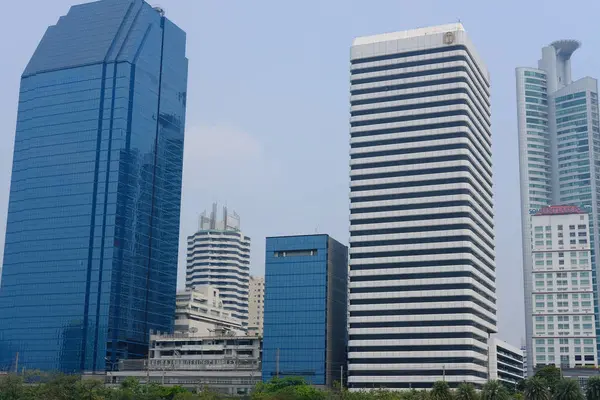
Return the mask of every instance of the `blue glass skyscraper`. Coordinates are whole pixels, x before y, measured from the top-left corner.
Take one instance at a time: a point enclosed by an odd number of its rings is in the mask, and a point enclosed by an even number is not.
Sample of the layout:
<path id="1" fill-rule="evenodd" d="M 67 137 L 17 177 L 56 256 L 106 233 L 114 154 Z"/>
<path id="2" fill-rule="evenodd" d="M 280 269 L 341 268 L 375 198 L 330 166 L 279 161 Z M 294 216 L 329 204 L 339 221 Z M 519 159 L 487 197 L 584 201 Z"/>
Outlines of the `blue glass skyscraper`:
<path id="1" fill-rule="evenodd" d="M 0 369 L 13 367 L 18 352 L 20 367 L 68 372 L 99 371 L 112 367 L 119 359 L 145 357 L 149 330 L 170 331 L 175 305 L 178 243 L 187 77 L 187 60 L 185 54 L 185 33 L 164 16 L 164 12 L 140 0 L 101 0 L 96 2 L 74 6 L 47 31 L 22 75 L 20 91 L 2 278 L 0 290 Z"/>
<path id="2" fill-rule="evenodd" d="M 348 248 L 326 235 L 309 235 L 305 236 L 271 237 L 266 242 L 264 324 L 262 376 L 265 382 L 275 377 L 298 376 L 302 377 L 312 384 L 332 386 L 333 382 L 340 380 L 340 374 L 346 363 L 347 327 Z"/>

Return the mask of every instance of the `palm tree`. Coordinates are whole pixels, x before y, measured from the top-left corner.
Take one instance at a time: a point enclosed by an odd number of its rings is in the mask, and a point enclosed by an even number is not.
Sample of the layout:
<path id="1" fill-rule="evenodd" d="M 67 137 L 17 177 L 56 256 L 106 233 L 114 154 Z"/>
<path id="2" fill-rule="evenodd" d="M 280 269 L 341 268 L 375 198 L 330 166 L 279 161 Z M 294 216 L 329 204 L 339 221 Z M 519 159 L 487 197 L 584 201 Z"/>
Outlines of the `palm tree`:
<path id="1" fill-rule="evenodd" d="M 585 389 L 586 400 L 600 400 L 600 377 L 594 376 L 596 377 L 590 377 L 587 381 Z"/>
<path id="2" fill-rule="evenodd" d="M 543 379 L 536 377 L 528 379 L 525 383 L 525 387 L 524 394 L 525 400 L 550 400 L 551 398 L 550 390 L 549 390 L 547 382 Z"/>
<path id="3" fill-rule="evenodd" d="M 578 382 L 572 379 L 561 379 L 556 386 L 554 397 L 555 400 L 584 400 L 584 397 Z"/>
<path id="4" fill-rule="evenodd" d="M 481 393 L 481 400 L 510 400 L 510 395 L 508 391 L 504 385 L 497 380 L 489 380 L 483 387 Z"/>
<path id="5" fill-rule="evenodd" d="M 465 383 L 461 383 L 458 387 L 455 392 L 455 400 L 478 400 L 479 397 L 472 384 Z"/>
<path id="6" fill-rule="evenodd" d="M 434 383 L 429 396 L 431 400 L 452 400 L 452 394 L 449 387 L 448 383 L 444 381 L 438 381 Z"/>

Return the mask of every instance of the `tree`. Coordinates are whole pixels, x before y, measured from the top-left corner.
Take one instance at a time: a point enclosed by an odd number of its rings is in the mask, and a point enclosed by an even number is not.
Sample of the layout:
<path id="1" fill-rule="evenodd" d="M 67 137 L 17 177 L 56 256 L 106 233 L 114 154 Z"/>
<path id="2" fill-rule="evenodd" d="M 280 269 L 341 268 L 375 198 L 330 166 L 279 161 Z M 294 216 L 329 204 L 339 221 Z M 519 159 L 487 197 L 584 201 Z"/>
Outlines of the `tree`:
<path id="1" fill-rule="evenodd" d="M 546 382 L 549 389 L 552 394 L 554 393 L 557 385 L 562 379 L 562 375 L 560 369 L 552 365 L 547 365 L 536 372 L 534 377 L 542 379 Z"/>
<path id="2" fill-rule="evenodd" d="M 551 395 L 548 384 L 546 380 L 538 377 L 534 377 L 527 380 L 525 384 L 525 388 L 524 393 L 525 400 L 551 400 Z"/>
<path id="3" fill-rule="evenodd" d="M 585 389 L 586 399 L 589 400 L 600 400 L 600 377 L 596 376 L 594 377 L 590 377 L 587 382 L 586 385 Z"/>
<path id="4" fill-rule="evenodd" d="M 8 375 L 0 378 L 0 400 L 20 400 L 25 399 L 25 388 L 23 382 L 23 380 L 19 377 L 11 375 Z"/>
<path id="5" fill-rule="evenodd" d="M 448 383 L 444 381 L 436 381 L 433 386 L 430 393 L 430 400 L 452 400 L 452 394 L 449 387 Z"/>
<path id="6" fill-rule="evenodd" d="M 584 397 L 578 382 L 572 379 L 561 379 L 556 385 L 555 389 L 554 398 L 556 400 L 584 400 Z"/>
<path id="7" fill-rule="evenodd" d="M 458 400 L 477 400 L 479 397 L 472 384 L 465 383 L 461 383 L 458 387 L 455 392 L 455 399 Z"/>
<path id="8" fill-rule="evenodd" d="M 497 380 L 489 380 L 483 387 L 481 393 L 481 400 L 510 400 L 510 395 L 508 391 L 504 385 Z"/>

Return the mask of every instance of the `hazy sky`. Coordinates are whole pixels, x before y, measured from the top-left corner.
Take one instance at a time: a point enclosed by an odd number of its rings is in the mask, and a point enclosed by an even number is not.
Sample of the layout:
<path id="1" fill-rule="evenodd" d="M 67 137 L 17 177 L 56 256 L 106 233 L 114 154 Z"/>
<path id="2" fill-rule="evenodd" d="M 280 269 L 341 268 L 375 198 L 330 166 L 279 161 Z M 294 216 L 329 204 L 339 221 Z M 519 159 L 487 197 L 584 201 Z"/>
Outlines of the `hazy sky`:
<path id="1" fill-rule="evenodd" d="M 214 201 L 225 203 L 241 215 L 243 231 L 253 238 L 251 273 L 264 273 L 264 237 L 283 234 L 326 233 L 347 244 L 348 240 L 348 109 L 349 50 L 353 37 L 461 21 L 490 70 L 492 81 L 494 167 L 499 336 L 518 346 L 524 334 L 514 68 L 523 65 L 535 66 L 542 46 L 556 39 L 573 38 L 583 41 L 583 48 L 573 56 L 573 77 L 600 76 L 600 35 L 598 29 L 600 1 L 571 0 L 566 8 L 564 0 L 506 1 L 464 0 L 319 0 L 291 1 L 273 0 L 157 0 L 170 18 L 187 32 L 187 55 L 190 60 L 181 224 L 180 279 L 185 263 L 185 237 L 196 229 L 198 215 Z M 54 24 L 75 0 L 24 0 L 3 2 L 4 21 L 0 26 L 0 151 L 0 259 L 3 248 L 20 74 L 49 24 Z"/>

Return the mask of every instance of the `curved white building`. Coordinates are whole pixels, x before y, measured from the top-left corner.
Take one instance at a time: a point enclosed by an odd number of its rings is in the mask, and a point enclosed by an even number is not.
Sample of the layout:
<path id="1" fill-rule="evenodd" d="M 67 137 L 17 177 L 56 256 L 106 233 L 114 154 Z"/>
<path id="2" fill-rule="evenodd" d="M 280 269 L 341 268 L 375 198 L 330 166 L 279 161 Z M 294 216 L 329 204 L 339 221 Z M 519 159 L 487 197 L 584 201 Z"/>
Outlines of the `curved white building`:
<path id="1" fill-rule="evenodd" d="M 250 238 L 240 231 L 240 225 L 239 216 L 234 212 L 232 216 L 228 215 L 226 207 L 223 211 L 223 221 L 216 222 L 216 203 L 210 217 L 201 216 L 199 230 L 188 238 L 186 284 L 187 288 L 208 285 L 216 287 L 219 291 L 225 309 L 230 311 L 233 317 L 241 320 L 244 326 L 248 326 L 248 304 L 250 253 Z"/>

